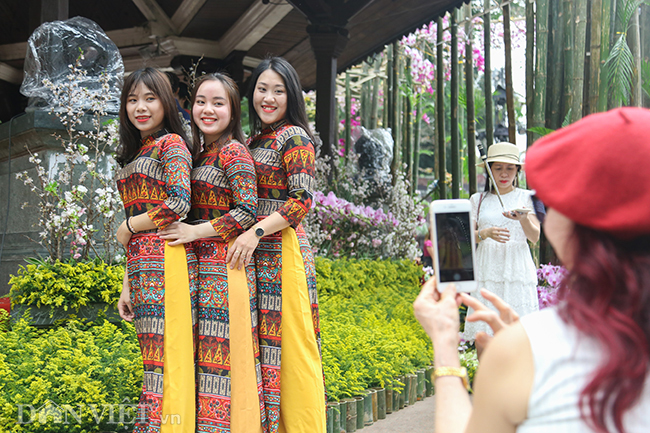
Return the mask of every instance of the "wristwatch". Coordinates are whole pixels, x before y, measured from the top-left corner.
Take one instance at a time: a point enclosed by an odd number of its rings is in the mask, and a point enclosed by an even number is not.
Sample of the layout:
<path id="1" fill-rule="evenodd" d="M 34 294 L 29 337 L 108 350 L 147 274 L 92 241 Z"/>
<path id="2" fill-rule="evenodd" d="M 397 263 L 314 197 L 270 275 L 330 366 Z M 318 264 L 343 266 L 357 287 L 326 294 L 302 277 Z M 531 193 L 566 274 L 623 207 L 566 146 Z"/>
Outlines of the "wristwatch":
<path id="1" fill-rule="evenodd" d="M 263 228 L 261 227 L 257 227 L 255 230 L 255 235 L 259 238 L 263 237 L 265 234 L 265 232 Z"/>
<path id="2" fill-rule="evenodd" d="M 461 378 L 463 384 L 468 391 L 472 391 L 470 386 L 466 368 L 464 367 L 439 367 L 434 369 L 434 380 L 439 377 L 448 376 L 455 376 Z"/>

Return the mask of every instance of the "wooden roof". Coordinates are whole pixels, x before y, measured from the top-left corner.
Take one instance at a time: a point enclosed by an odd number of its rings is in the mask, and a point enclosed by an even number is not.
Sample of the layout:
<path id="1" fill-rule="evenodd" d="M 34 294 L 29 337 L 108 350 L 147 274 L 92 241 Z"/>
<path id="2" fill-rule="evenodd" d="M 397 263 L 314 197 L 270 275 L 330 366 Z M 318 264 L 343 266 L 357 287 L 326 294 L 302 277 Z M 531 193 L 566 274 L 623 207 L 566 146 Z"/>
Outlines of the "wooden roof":
<path id="1" fill-rule="evenodd" d="M 27 38 L 40 23 L 63 17 L 84 16 L 96 22 L 120 48 L 128 72 L 144 66 L 167 67 L 183 64 L 182 59 L 195 59 L 202 56 L 207 59 L 215 59 L 215 65 L 225 66 L 235 61 L 240 62 L 244 70 L 252 70 L 262 58 L 270 54 L 283 56 L 295 66 L 306 89 L 314 88 L 316 81 L 316 63 L 306 28 L 310 24 L 338 25 L 349 31 L 349 41 L 338 58 L 338 72 L 343 71 L 389 43 L 462 4 L 463 0 L 292 0 L 165 0 L 112 0 L 104 1 L 68 0 L 3 0 L 0 5 L 0 120 L 6 120 L 7 111 L 1 100 L 16 90 L 9 83 L 16 87 L 22 80 L 22 70 Z"/>

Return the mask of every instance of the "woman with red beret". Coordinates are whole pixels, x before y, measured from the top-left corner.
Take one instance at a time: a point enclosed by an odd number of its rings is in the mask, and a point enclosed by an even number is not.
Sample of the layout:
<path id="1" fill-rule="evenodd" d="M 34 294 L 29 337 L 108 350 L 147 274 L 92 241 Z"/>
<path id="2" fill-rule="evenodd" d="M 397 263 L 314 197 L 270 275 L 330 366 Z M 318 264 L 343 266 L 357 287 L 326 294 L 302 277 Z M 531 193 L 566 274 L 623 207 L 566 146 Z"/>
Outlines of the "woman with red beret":
<path id="1" fill-rule="evenodd" d="M 471 297 L 457 294 L 452 284 L 439 294 L 432 279 L 426 283 L 414 305 L 416 316 L 433 341 L 436 385 L 436 433 L 459 432 L 604 432 L 631 433 L 650 432 L 650 172 L 639 166 L 639 161 L 650 161 L 650 142 L 647 137 L 650 111 L 639 108 L 622 108 L 603 113 L 595 114 L 541 139 L 527 153 L 527 180 L 549 211 L 542 223 L 547 238 L 569 271 L 559 290 L 560 305 L 526 316 L 508 326 L 494 313 L 479 311 L 498 333 L 485 350 L 474 383 L 474 397 L 471 403 L 463 384 L 467 382 L 457 352 L 459 320 L 457 307 L 462 302 L 481 308 Z M 494 298 L 502 317 L 510 312 L 507 306 Z"/>

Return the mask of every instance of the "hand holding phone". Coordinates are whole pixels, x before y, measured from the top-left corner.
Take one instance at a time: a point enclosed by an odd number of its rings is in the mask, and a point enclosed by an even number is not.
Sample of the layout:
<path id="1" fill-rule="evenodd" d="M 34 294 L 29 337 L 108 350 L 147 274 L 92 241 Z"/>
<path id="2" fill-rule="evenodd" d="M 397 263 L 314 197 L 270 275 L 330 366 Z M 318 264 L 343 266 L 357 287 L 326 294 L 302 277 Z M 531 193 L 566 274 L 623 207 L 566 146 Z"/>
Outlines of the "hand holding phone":
<path id="1" fill-rule="evenodd" d="M 431 226 L 432 234 L 431 238 L 434 245 L 434 255 L 433 262 L 439 291 L 444 291 L 446 284 L 455 283 L 458 291 L 470 292 L 477 289 L 477 283 L 475 277 L 475 248 L 474 224 L 471 214 L 471 205 L 469 200 L 456 199 L 454 200 L 437 200 L 432 203 L 430 209 Z"/>

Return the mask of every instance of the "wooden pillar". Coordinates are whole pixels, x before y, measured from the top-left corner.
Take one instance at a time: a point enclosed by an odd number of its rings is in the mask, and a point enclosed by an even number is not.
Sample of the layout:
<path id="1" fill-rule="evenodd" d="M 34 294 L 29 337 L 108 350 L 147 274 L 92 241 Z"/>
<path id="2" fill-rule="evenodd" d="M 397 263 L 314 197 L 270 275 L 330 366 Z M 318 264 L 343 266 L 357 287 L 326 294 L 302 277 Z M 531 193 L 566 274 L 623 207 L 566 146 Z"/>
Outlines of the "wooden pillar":
<path id="1" fill-rule="evenodd" d="M 324 25 L 308 25 L 307 30 L 317 63 L 317 73 L 316 90 L 317 94 L 316 107 L 316 129 L 322 141 L 322 154 L 333 157 L 333 151 L 337 137 L 335 93 L 336 89 L 337 58 L 343 50 L 349 39 L 348 31 L 343 28 Z"/>

